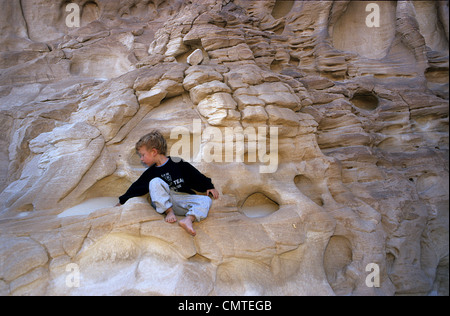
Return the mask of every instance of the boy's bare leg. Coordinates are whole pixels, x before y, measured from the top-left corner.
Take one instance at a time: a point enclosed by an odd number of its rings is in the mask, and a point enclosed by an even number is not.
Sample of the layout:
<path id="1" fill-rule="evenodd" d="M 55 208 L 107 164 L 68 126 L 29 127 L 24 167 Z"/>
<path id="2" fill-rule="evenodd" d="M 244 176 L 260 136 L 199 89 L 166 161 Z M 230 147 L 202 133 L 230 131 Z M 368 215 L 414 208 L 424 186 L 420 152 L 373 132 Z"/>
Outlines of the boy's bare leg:
<path id="1" fill-rule="evenodd" d="M 165 221 L 169 223 L 173 223 L 177 221 L 177 219 L 174 212 L 172 208 L 170 208 L 164 213 L 166 214 L 165 219 Z"/>
<path id="2" fill-rule="evenodd" d="M 193 222 L 195 221 L 195 217 L 192 215 L 187 215 L 185 218 L 179 221 L 179 225 L 188 233 L 193 236 L 197 235 L 196 234 L 195 230 L 193 228 Z"/>

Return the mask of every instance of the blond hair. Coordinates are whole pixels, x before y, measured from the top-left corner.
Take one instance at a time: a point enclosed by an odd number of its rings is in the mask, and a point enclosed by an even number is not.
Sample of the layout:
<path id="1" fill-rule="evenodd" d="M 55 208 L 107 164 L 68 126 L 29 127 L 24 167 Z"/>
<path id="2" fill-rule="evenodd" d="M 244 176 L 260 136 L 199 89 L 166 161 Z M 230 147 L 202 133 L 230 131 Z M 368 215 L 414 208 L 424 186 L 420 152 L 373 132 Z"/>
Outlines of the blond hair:
<path id="1" fill-rule="evenodd" d="M 150 150 L 154 148 L 158 151 L 159 154 L 166 155 L 167 149 L 167 143 L 164 137 L 159 130 L 155 130 L 141 137 L 139 141 L 138 141 L 135 146 L 137 152 L 141 147 L 145 146 L 147 150 Z"/>

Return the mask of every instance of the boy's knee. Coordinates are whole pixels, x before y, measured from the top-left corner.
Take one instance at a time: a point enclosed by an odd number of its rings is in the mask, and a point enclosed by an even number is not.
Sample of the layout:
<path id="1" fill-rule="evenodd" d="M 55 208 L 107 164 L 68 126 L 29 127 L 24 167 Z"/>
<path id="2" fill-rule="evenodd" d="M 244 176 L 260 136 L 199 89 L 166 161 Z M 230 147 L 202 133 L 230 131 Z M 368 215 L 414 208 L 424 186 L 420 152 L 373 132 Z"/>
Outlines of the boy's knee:
<path id="1" fill-rule="evenodd" d="M 208 206 L 208 210 L 211 208 L 213 200 L 208 196 L 206 196 L 205 199 L 205 201 Z"/>
<path id="2" fill-rule="evenodd" d="M 162 188 L 166 190 L 169 189 L 169 185 L 164 181 L 161 178 L 157 177 L 150 181 L 149 186 L 150 192 L 155 191 L 153 190 Z"/>
<path id="3" fill-rule="evenodd" d="M 206 196 L 201 196 L 201 201 L 200 205 L 199 205 L 202 210 L 203 208 L 203 212 L 207 214 L 211 208 L 212 204 L 212 199 L 210 197 Z"/>

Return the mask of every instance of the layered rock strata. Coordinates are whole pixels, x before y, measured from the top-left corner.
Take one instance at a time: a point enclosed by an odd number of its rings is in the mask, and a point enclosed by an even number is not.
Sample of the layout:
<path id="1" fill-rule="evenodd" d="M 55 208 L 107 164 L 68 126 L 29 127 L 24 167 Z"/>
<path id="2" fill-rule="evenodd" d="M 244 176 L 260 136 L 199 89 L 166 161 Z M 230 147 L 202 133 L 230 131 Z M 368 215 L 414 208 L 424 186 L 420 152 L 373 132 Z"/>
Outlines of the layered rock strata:
<path id="1" fill-rule="evenodd" d="M 409 295 L 448 295 L 448 48 L 449 34 L 448 1 L 374 1 L 370 11 L 365 1 L 253 1 L 235 0 L 165 1 L 77 0 L 71 12 L 66 1 L 0 1 L 0 121 L 0 295 Z M 156 127 L 167 137 L 171 155 L 184 157 L 212 179 L 221 196 L 205 221 L 196 224 L 197 237 L 189 237 L 180 226 L 165 223 L 144 197 L 132 199 L 123 206 L 114 208 L 114 200 L 144 171 L 133 147 L 138 138 Z M 378 18 L 379 26 L 367 26 L 371 23 Z M 231 136 L 231 148 L 224 146 Z"/>

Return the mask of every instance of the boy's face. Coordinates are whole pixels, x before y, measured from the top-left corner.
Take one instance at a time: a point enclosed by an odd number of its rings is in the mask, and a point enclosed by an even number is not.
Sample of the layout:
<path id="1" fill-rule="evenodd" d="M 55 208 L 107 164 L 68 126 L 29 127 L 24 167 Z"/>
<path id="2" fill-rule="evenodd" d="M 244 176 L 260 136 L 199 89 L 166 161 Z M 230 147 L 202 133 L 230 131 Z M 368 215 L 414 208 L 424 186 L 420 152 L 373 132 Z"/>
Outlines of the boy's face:
<path id="1" fill-rule="evenodd" d="M 156 161 L 155 159 L 158 153 L 158 151 L 154 148 L 150 149 L 150 150 L 145 147 L 146 146 L 141 146 L 143 147 L 139 148 L 138 153 L 140 157 L 141 162 L 148 166 L 150 166 L 156 163 Z"/>

